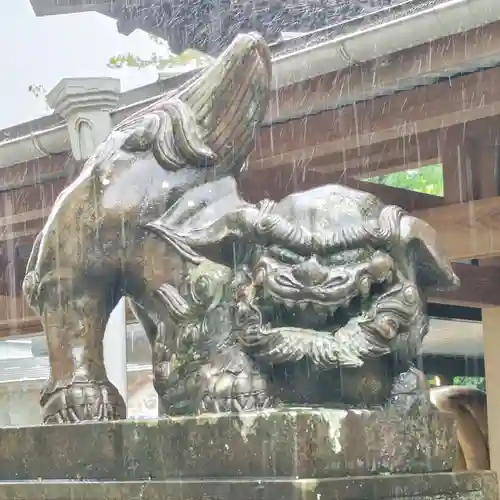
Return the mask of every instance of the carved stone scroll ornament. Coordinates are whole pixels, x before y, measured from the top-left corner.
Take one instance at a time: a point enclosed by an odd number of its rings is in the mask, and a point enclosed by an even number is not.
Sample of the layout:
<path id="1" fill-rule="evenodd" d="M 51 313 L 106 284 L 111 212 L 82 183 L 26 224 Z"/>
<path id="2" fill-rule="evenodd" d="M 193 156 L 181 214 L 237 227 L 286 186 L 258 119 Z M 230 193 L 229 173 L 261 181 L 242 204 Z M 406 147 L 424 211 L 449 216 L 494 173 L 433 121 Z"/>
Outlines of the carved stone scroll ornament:
<path id="1" fill-rule="evenodd" d="M 158 347 L 156 383 L 166 413 L 252 409 L 284 404 L 313 404 L 362 407 L 383 405 L 392 400 L 393 404 L 406 404 L 405 391 L 415 394 L 419 375 L 412 365 L 428 327 L 425 294 L 429 289 L 454 287 L 459 283 L 450 264 L 437 244 L 434 231 L 424 222 L 409 215 L 397 207 L 384 205 L 372 195 L 337 185 L 327 185 L 308 191 L 292 194 L 277 203 L 266 200 L 254 206 L 239 198 L 235 181 L 227 178 L 192 190 L 161 218 L 146 225 L 149 229 L 175 249 L 181 259 L 197 264 L 203 256 L 213 263 L 189 281 L 192 290 L 183 296 L 169 283 L 159 288 L 158 295 L 168 308 L 177 311 L 175 318 L 178 339 L 188 339 L 184 346 L 193 349 L 193 327 L 198 342 L 212 345 L 173 359 Z M 216 271 L 213 262 L 223 265 L 227 272 Z M 200 308 L 198 297 L 203 294 L 205 305 Z"/>
<path id="2" fill-rule="evenodd" d="M 269 48 L 259 35 L 242 35 L 237 37 L 222 55 L 201 75 L 179 89 L 167 94 L 121 123 L 86 163 L 78 178 L 62 192 L 36 241 L 28 263 L 23 288 L 29 303 L 41 317 L 48 344 L 52 374 L 40 398 L 46 423 L 125 418 L 126 413 L 122 398 L 107 378 L 103 360 L 102 340 L 109 315 L 121 297 L 128 296 L 153 345 L 176 318 L 174 310 L 167 310 L 155 292 L 164 282 L 181 289 L 186 263 L 163 242 L 144 229 L 144 225 L 162 215 L 184 193 L 195 186 L 229 175 L 237 177 L 253 147 L 255 133 L 264 118 L 269 98 L 271 64 Z"/>

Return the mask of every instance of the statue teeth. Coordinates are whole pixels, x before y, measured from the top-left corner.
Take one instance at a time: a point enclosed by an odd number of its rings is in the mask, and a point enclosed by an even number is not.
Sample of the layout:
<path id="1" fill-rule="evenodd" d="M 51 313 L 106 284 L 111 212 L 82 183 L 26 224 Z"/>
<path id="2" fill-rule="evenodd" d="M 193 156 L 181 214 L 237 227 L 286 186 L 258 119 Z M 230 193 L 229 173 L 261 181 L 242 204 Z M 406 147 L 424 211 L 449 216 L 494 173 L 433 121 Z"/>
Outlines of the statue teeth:
<path id="1" fill-rule="evenodd" d="M 284 302 L 285 306 L 289 309 L 293 308 L 295 305 L 294 301 L 290 300 L 284 300 Z"/>
<path id="2" fill-rule="evenodd" d="M 301 302 L 297 304 L 300 310 L 303 311 L 306 309 L 308 305 L 307 302 Z"/>
<path id="3" fill-rule="evenodd" d="M 334 315 L 336 312 L 338 308 L 338 306 L 336 305 L 332 305 L 328 307 L 328 311 L 330 315 Z"/>
<path id="4" fill-rule="evenodd" d="M 319 314 L 321 314 L 325 313 L 325 308 L 323 305 L 315 303 L 312 304 L 312 305 L 315 312 Z"/>

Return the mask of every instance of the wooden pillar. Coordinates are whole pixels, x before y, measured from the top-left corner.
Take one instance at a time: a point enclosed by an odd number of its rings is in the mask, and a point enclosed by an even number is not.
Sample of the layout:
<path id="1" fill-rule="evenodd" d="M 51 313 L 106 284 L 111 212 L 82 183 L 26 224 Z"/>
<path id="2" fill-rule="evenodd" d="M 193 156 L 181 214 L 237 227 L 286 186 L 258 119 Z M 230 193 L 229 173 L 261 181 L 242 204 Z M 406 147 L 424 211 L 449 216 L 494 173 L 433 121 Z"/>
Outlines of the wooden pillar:
<path id="1" fill-rule="evenodd" d="M 487 144 L 478 144 L 474 160 L 475 160 L 473 167 L 477 172 L 479 183 L 480 194 L 481 198 L 486 198 L 500 195 L 499 157 L 499 148 L 497 145 Z"/>
<path id="2" fill-rule="evenodd" d="M 483 309 L 483 336 L 484 348 L 487 401 L 489 441 L 491 464 L 492 469 L 500 476 L 500 425 L 497 423 L 500 422 L 500 385 L 498 382 L 500 378 L 500 307 L 494 308 Z"/>
<path id="3" fill-rule="evenodd" d="M 500 386 L 498 382 L 500 378 L 500 307 L 484 309 L 482 310 L 483 326 L 483 338 L 487 402 L 489 450 L 490 454 L 491 468 L 496 472 L 500 480 L 500 428 L 498 424 L 500 417 Z M 475 156 L 477 175 L 479 179 L 480 197 L 485 198 L 500 195 L 499 182 L 499 159 L 497 141 L 492 142 L 485 140 L 478 143 Z M 500 257 L 492 257 L 488 259 L 481 259 L 480 266 L 500 266 Z"/>
<path id="4" fill-rule="evenodd" d="M 500 141 L 500 120 L 497 116 L 483 122 L 472 124 L 469 129 L 474 135 L 477 146 L 476 148 L 472 167 L 477 176 L 479 181 L 480 197 L 483 198 L 491 197 L 500 195 L 500 165 L 499 161 Z"/>
<path id="5" fill-rule="evenodd" d="M 465 125 L 455 126 L 442 131 L 440 138 L 440 154 L 443 165 L 444 189 L 445 200 L 449 203 L 457 203 L 500 195 L 499 182 L 498 142 L 496 138 L 492 141 L 492 134 L 482 130 L 481 125 L 470 123 L 468 131 Z M 500 427 L 498 423 L 500 419 L 500 354 L 500 307 L 482 309 L 484 355 L 488 413 L 489 444 L 491 467 L 500 477 Z M 500 265 L 498 256 L 490 259 L 481 261 L 481 265 Z M 493 126 L 489 128 L 496 135 L 498 128 Z M 467 132 L 473 133 L 475 137 L 470 137 Z"/>
<path id="6" fill-rule="evenodd" d="M 500 173 L 499 152 L 500 138 L 499 134 L 500 126 L 500 121 L 496 118 L 488 121 L 472 124 L 469 131 L 474 135 L 474 142 L 475 146 L 471 160 L 471 168 L 473 175 L 477 180 L 476 185 L 478 192 L 477 200 L 478 199 L 500 196 Z M 491 257 L 486 259 L 481 259 L 480 265 L 485 266 L 500 266 L 500 257 Z"/>

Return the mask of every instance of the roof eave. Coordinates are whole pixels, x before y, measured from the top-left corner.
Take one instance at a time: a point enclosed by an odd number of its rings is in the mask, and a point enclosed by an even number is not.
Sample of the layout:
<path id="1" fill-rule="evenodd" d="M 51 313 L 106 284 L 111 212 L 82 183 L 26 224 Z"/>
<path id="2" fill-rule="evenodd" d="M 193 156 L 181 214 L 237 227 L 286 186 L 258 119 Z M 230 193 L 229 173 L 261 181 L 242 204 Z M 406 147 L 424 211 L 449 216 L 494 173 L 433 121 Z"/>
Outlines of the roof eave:
<path id="1" fill-rule="evenodd" d="M 500 2 L 496 0 L 449 0 L 418 11 L 412 14 L 371 26 L 312 45 L 277 57 L 274 62 L 273 75 L 277 87 L 287 86 L 301 81 L 346 68 L 351 65 L 376 59 L 448 36 L 471 30 L 500 20 Z"/>
<path id="2" fill-rule="evenodd" d="M 496 0 L 451 0 L 437 4 L 408 16 L 402 17 L 302 48 L 273 58 L 273 88 L 279 88 L 344 69 L 351 65 L 379 58 L 441 38 L 474 29 L 500 20 L 500 2 Z M 69 150 L 70 144 L 67 130 L 61 130 L 61 125 L 0 143 L 0 168 L 16 163 L 33 160 L 47 155 L 46 153 L 58 153 Z M 439 74 L 422 72 L 399 79 L 397 85 L 389 88 L 371 88 L 371 96 L 350 94 L 334 105 L 340 106 L 385 93 L 410 88 L 415 85 L 431 83 L 441 76 L 451 76 L 458 73 L 500 63 L 500 47 L 498 53 L 486 60 L 469 60 L 466 67 L 447 68 Z M 123 115 L 125 110 L 115 110 L 116 117 Z M 273 117 L 273 121 L 279 121 L 285 117 Z M 299 37 L 289 41 L 296 44 Z"/>

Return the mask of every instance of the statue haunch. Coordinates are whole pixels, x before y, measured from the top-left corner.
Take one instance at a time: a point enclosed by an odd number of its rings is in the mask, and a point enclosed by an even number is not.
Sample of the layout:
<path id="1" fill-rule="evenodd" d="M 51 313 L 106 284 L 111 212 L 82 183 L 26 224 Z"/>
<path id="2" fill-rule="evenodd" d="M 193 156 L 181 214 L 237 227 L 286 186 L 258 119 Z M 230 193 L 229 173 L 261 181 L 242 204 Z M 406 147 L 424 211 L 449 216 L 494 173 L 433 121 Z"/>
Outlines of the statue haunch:
<path id="1" fill-rule="evenodd" d="M 270 51 L 259 35 L 240 35 L 211 66 L 192 81 L 161 98 L 121 123 L 87 161 L 77 179 L 60 194 L 42 231 L 36 239 L 28 264 L 23 288 L 29 303 L 41 317 L 48 344 L 52 374 L 40 398 L 46 423 L 125 418 L 126 412 L 122 398 L 107 378 L 103 361 L 102 341 L 108 317 L 122 296 L 127 296 L 154 346 L 157 340 L 159 323 L 171 321 L 169 314 L 155 292 L 165 282 L 181 286 L 181 259 L 168 260 L 166 244 L 151 235 L 144 225 L 163 214 L 184 193 L 195 186 L 229 175 L 237 177 L 254 145 L 254 136 L 264 118 L 268 104 L 271 73 Z"/>

